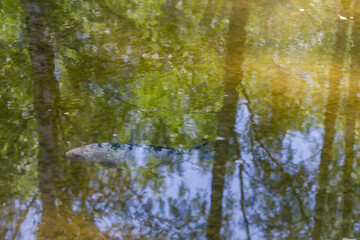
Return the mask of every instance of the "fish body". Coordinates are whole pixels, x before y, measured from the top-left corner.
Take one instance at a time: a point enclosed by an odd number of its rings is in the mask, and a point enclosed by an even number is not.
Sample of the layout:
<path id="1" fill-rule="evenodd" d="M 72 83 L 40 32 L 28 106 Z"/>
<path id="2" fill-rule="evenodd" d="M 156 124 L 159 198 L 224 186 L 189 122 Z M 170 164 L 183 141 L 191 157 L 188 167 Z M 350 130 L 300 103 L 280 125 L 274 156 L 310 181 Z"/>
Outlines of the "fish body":
<path id="1" fill-rule="evenodd" d="M 111 167 L 116 167 L 122 164 L 127 163 L 130 161 L 136 161 L 137 164 L 146 164 L 150 162 L 157 163 L 169 163 L 178 161 L 182 159 L 183 155 L 187 153 L 187 151 L 180 151 L 172 148 L 155 146 L 142 144 L 118 143 L 96 143 L 72 149 L 65 154 L 69 159 L 73 159 L 84 160 L 90 162 L 99 163 L 106 166 Z M 200 148 L 198 147 L 193 149 Z"/>

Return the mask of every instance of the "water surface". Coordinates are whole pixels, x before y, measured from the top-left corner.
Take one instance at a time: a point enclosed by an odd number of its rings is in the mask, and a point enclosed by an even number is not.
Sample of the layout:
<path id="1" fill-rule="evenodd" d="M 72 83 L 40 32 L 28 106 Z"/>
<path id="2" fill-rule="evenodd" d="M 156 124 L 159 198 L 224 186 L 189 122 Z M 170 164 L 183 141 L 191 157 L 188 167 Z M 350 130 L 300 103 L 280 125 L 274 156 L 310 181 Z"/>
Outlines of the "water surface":
<path id="1" fill-rule="evenodd" d="M 166 0 L 48 1 L 34 0 L 0 0 L 0 239 L 172 239 L 360 239 L 359 101 L 360 55 L 360 1 L 324 1 Z M 143 144 L 181 149 L 189 149 L 208 142 L 207 146 L 184 156 L 181 162 L 155 166 L 149 160 L 144 164 L 131 160 L 119 170 L 95 164 L 67 159 L 64 153 L 76 147 L 100 142 L 111 142 Z"/>

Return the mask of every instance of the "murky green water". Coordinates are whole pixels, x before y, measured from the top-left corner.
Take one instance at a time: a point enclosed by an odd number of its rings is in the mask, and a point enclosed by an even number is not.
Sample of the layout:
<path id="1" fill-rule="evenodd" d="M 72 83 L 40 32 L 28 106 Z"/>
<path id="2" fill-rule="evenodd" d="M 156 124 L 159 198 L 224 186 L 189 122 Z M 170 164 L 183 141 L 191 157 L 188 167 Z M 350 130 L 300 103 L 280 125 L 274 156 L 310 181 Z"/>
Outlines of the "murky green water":
<path id="1" fill-rule="evenodd" d="M 359 101 L 360 97 L 360 4 L 358 0 L 327 1 L 163 0 L 112 0 L 102 1 L 64 0 L 0 0 L 0 239 L 188 239 L 360 239 Z M 103 142 L 135 143 L 187 150 L 208 142 L 205 147 L 185 153 L 179 161 L 156 164 L 142 155 L 126 161 L 118 168 L 111 168 L 84 161 L 67 159 L 64 153 L 76 147 Z"/>

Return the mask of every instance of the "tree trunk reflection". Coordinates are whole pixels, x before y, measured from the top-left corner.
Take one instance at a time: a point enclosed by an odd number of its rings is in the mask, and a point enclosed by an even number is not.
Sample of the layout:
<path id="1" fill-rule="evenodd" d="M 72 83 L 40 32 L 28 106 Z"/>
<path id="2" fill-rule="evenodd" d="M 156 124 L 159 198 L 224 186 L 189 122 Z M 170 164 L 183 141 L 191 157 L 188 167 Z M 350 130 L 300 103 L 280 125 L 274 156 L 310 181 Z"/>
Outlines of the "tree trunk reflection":
<path id="1" fill-rule="evenodd" d="M 353 166 L 355 154 L 354 146 L 356 133 L 355 132 L 355 121 L 358 115 L 357 107 L 358 105 L 357 95 L 359 90 L 358 84 L 360 73 L 360 48 L 359 50 L 360 42 L 360 23 L 359 19 L 360 15 L 358 9 L 360 6 L 358 2 L 355 2 L 354 24 L 352 30 L 353 47 L 351 50 L 351 69 L 348 86 L 348 95 L 346 101 L 345 112 L 346 116 L 345 137 L 345 157 L 343 169 L 343 177 L 342 182 L 344 191 L 343 192 L 342 215 L 342 238 L 350 237 L 349 235 L 353 227 L 352 219 L 353 219 L 352 213 L 354 205 L 352 188 L 353 184 L 351 175 L 354 173 Z"/>
<path id="2" fill-rule="evenodd" d="M 338 28 L 336 34 L 335 52 L 334 53 L 332 66 L 329 75 L 329 89 L 325 115 L 324 126 L 323 146 L 321 152 L 319 171 L 319 177 L 317 189 L 315 210 L 314 215 L 314 226 L 312 234 L 312 239 L 321 239 L 323 235 L 325 222 L 327 200 L 328 196 L 329 178 L 330 177 L 329 170 L 330 165 L 334 162 L 333 149 L 333 144 L 336 131 L 335 124 L 338 112 L 339 98 L 339 87 L 340 81 L 343 77 L 343 60 L 346 49 L 346 34 L 347 26 L 346 22 L 339 19 L 337 24 Z M 342 0 L 342 10 L 340 14 L 342 16 L 348 16 L 347 10 L 349 9 L 350 0 Z"/>
<path id="3" fill-rule="evenodd" d="M 226 63 L 226 73 L 224 83 L 224 93 L 223 106 L 218 115 L 218 126 L 217 135 L 226 139 L 215 142 L 215 151 L 213 168 L 212 173 L 212 181 L 211 204 L 210 212 L 208 220 L 207 239 L 221 239 L 220 233 L 222 218 L 222 204 L 224 187 L 225 181 L 224 182 L 226 162 L 229 160 L 231 144 L 236 142 L 236 136 L 234 131 L 234 127 L 237 108 L 237 103 L 239 95 L 237 88 L 243 76 L 243 72 L 241 68 L 243 63 L 243 56 L 246 33 L 244 28 L 246 24 L 248 13 L 248 6 L 245 1 L 233 1 L 233 13 L 231 17 L 231 21 L 228 36 Z"/>
<path id="4" fill-rule="evenodd" d="M 41 2 L 28 0 L 25 4 L 27 31 L 31 61 L 32 61 L 33 77 L 33 83 L 34 105 L 36 115 L 39 144 L 38 163 L 38 174 L 40 197 L 42 204 L 42 220 L 39 227 L 38 236 L 46 238 L 56 238 L 55 232 L 52 230 L 55 225 L 56 213 L 54 177 L 54 167 L 57 157 L 56 150 L 58 146 L 57 129 L 56 119 L 57 119 L 56 101 L 59 95 L 59 86 L 57 81 L 54 76 L 54 54 L 49 38 L 49 34 L 46 30 L 46 26 L 44 12 Z"/>

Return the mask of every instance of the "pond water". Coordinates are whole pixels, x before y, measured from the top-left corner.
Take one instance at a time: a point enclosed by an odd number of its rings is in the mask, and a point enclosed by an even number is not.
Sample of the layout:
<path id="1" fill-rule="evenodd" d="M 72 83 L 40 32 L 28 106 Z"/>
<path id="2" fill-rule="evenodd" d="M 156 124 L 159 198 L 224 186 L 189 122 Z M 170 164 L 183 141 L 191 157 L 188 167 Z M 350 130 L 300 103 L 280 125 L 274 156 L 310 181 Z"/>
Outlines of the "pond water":
<path id="1" fill-rule="evenodd" d="M 359 101 L 360 97 L 360 2 L 356 0 L 253 1 L 237 0 L 46 0 L 0 0 L 0 239 L 212 239 L 360 239 Z M 164 147 L 172 153 L 182 152 L 169 162 L 134 151 L 115 168 L 77 159 L 66 158 L 65 152 L 77 147 L 105 142 L 139 144 L 131 146 L 151 146 Z"/>

